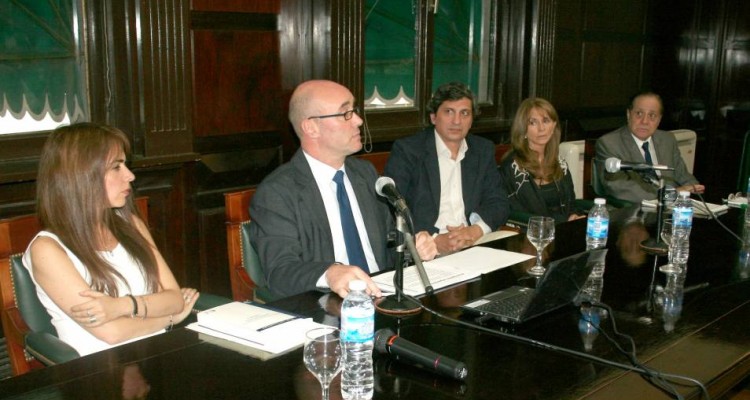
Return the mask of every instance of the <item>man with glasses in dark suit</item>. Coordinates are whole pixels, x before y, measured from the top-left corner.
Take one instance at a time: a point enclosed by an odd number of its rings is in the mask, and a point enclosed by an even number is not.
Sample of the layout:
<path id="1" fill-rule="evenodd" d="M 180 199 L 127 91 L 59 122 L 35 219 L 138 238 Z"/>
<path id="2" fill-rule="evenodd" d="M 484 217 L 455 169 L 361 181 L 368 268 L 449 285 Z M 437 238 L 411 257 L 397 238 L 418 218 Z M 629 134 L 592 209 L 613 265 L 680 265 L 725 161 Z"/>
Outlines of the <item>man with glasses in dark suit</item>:
<path id="1" fill-rule="evenodd" d="M 290 100 L 289 118 L 300 140 L 300 148 L 288 163 L 281 166 L 264 179 L 255 194 L 250 208 L 251 224 L 251 242 L 258 254 L 271 292 L 275 296 L 283 297 L 310 290 L 328 288 L 345 298 L 350 280 L 364 280 L 367 284 L 367 291 L 373 296 L 381 296 L 381 291 L 367 274 L 393 267 L 394 252 L 386 247 L 388 235 L 395 227 L 386 200 L 376 194 L 375 185 L 378 175 L 371 163 L 350 156 L 362 148 L 360 129 L 363 121 L 358 114 L 353 95 L 346 87 L 330 81 L 315 80 L 302 83 L 296 88 Z M 437 252 L 430 234 L 423 232 L 416 235 L 416 248 L 424 260 L 432 259 Z"/>

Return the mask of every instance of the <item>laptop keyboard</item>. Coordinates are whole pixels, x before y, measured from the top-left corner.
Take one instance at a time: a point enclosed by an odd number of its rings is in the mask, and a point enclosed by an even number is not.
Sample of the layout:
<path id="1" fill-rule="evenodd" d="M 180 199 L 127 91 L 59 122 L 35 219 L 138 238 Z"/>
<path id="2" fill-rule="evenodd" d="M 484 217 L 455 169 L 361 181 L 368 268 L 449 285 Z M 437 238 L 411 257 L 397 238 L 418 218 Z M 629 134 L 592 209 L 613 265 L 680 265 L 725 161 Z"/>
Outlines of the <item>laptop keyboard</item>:
<path id="1" fill-rule="evenodd" d="M 517 296 L 508 297 L 489 302 L 480 306 L 476 307 L 476 310 L 501 315 L 515 317 L 520 316 L 523 311 L 531 300 L 533 296 L 534 291 L 525 291 L 523 292 L 519 292 Z"/>

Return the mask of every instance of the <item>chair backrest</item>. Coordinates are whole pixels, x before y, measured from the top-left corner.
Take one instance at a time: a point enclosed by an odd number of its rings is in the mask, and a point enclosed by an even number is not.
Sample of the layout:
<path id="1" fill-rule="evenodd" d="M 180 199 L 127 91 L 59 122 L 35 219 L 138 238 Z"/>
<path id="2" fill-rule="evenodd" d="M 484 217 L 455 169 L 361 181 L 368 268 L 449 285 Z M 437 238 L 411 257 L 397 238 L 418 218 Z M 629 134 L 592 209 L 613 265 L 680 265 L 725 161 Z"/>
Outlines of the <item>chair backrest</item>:
<path id="1" fill-rule="evenodd" d="M 495 156 L 496 164 L 499 165 L 501 164 L 503 156 L 509 151 L 510 151 L 512 147 L 511 144 L 504 143 L 502 144 L 496 144 L 495 147 Z"/>
<path id="2" fill-rule="evenodd" d="M 252 188 L 236 192 L 225 193 L 225 207 L 227 242 L 230 280 L 233 300 L 240 301 L 252 300 L 264 302 L 272 300 L 270 293 L 266 287 L 265 279 L 257 253 L 250 242 L 250 227 L 251 221 L 249 213 L 249 206 L 256 189 Z"/>
<path id="3" fill-rule="evenodd" d="M 688 170 L 692 175 L 694 167 L 696 147 L 697 143 L 697 136 L 695 131 L 686 129 L 671 130 L 675 137 L 682 158 Z"/>
<path id="4" fill-rule="evenodd" d="M 607 204 L 617 208 L 625 207 L 631 205 L 629 201 L 617 198 L 607 194 L 603 186 L 602 179 L 602 174 L 605 174 L 603 163 L 592 159 L 591 166 L 591 186 L 594 193 L 594 197 L 601 197 L 607 199 Z"/>
<path id="5" fill-rule="evenodd" d="M 17 375 L 25 373 L 32 369 L 41 367 L 42 363 L 27 361 L 24 343 L 25 333 L 30 330 L 19 309 L 14 282 L 17 275 L 14 270 L 20 255 L 24 252 L 28 244 L 40 229 L 38 220 L 35 215 L 27 215 L 0 220 L 0 297 L 2 301 L 2 314 L 0 315 L 6 340 L 6 345 L 13 374 Z M 47 317 L 47 324 L 51 325 L 46 311 L 42 306 L 42 311 Z M 30 296 L 20 296 L 27 301 Z M 31 281 L 27 272 L 25 276 L 27 280 Z M 36 298 L 35 291 L 32 291 L 34 298 Z M 23 276 L 18 281 L 24 281 Z M 36 302 L 40 302 L 37 297 Z"/>
<path id="6" fill-rule="evenodd" d="M 365 153 L 357 154 L 356 157 L 365 160 L 370 161 L 373 165 L 377 171 L 379 175 L 383 175 L 385 166 L 387 162 L 390 152 L 372 152 L 370 153 Z"/>
<path id="7" fill-rule="evenodd" d="M 591 184 L 595 197 L 601 197 L 605 196 L 605 190 L 600 176 L 602 172 L 600 163 L 595 160 L 591 162 Z"/>
<path id="8" fill-rule="evenodd" d="M 584 196 L 584 164 L 585 140 L 578 140 L 559 143 L 559 155 L 566 161 L 573 180 L 576 199 L 582 199 Z"/>
<path id="9" fill-rule="evenodd" d="M 24 321 L 27 324 L 31 331 L 48 333 L 57 336 L 57 332 L 52 323 L 49 315 L 36 294 L 36 288 L 29 272 L 23 265 L 21 253 L 11 256 L 10 261 L 11 275 L 14 291 L 16 305 Z"/>

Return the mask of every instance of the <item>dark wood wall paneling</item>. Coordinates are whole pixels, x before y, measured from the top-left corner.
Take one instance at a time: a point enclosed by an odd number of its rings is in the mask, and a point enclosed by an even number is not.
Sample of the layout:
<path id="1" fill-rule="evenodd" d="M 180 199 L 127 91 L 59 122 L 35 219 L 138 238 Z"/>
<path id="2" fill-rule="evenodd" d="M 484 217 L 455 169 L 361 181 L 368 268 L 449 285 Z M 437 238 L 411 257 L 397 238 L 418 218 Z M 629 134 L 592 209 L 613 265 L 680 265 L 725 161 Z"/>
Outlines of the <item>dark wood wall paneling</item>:
<path id="1" fill-rule="evenodd" d="M 566 140 L 577 140 L 601 134 L 624 122 L 624 105 L 628 96 L 638 88 L 646 79 L 643 66 L 649 62 L 647 58 L 645 28 L 647 15 L 646 0 L 614 0 L 604 3 L 588 0 L 558 1 L 551 100 L 560 114 Z"/>
<path id="2" fill-rule="evenodd" d="M 695 171 L 696 176 L 708 185 L 710 198 L 716 201 L 737 189 L 737 179 L 744 135 L 750 125 L 750 64 L 747 60 L 750 55 L 750 4 L 741 0 L 726 0 L 713 2 L 697 0 L 682 2 L 674 1 L 654 2 L 651 21 L 654 43 L 653 47 L 654 59 L 652 66 L 652 85 L 663 97 L 669 114 L 663 119 L 662 126 L 668 129 L 687 128 L 695 130 L 698 135 Z"/>
<path id="3" fill-rule="evenodd" d="M 748 64 L 750 4 L 741 0 L 693 0 L 685 1 L 611 0 L 604 3 L 593 0 L 556 1 L 556 22 L 552 90 L 550 96 L 561 115 L 565 140 L 587 139 L 591 140 L 625 123 L 625 110 L 628 97 L 639 90 L 652 89 L 663 96 L 666 109 L 661 125 L 662 129 L 686 128 L 695 130 L 699 135 L 695 175 L 709 187 L 708 199 L 717 201 L 735 188 L 743 134 L 748 128 L 748 101 L 750 68 Z M 729 106 L 729 117 L 721 110 Z M 545 95 L 542 89 L 537 95 Z"/>
<path id="4" fill-rule="evenodd" d="M 223 202 L 223 193 L 254 185 L 283 161 L 283 143 L 290 143 L 290 131 L 286 116 L 289 89 L 282 86 L 282 79 L 279 18 L 282 3 L 278 0 L 262 1 L 194 1 L 190 16 L 190 28 L 193 46 L 192 68 L 194 72 L 192 83 L 194 100 L 192 105 L 194 148 L 200 155 L 200 161 L 187 170 L 191 180 L 193 210 L 196 220 L 196 226 L 192 233 L 195 244 L 195 253 L 199 274 L 199 285 L 204 291 L 226 295 L 230 294 L 227 259 Z"/>

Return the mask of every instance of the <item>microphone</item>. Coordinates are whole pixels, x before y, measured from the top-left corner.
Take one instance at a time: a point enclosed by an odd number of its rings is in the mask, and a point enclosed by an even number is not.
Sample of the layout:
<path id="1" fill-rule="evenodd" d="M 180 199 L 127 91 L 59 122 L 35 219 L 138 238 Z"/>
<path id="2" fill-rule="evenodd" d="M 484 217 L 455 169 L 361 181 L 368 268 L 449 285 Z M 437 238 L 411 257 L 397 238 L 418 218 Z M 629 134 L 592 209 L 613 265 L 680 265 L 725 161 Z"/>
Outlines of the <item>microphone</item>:
<path id="1" fill-rule="evenodd" d="M 374 346 L 377 351 L 382 354 L 390 354 L 398 357 L 400 361 L 405 362 L 448 377 L 464 381 L 468 374 L 466 366 L 463 362 L 457 361 L 440 355 L 428 349 L 406 340 L 397 335 L 390 329 L 385 328 L 379 330 L 375 333 Z"/>
<path id="2" fill-rule="evenodd" d="M 405 200 L 398 191 L 392 178 L 384 176 L 380 176 L 375 183 L 375 189 L 378 195 L 386 198 L 389 202 L 398 212 L 402 213 L 406 210 L 408 210 Z"/>
<path id="3" fill-rule="evenodd" d="M 606 171 L 610 173 L 615 173 L 621 171 L 629 170 L 638 171 L 648 171 L 659 170 L 670 171 L 675 169 L 673 167 L 669 167 L 665 165 L 660 165 L 656 164 L 652 165 L 645 163 L 637 163 L 625 161 L 612 157 L 606 159 L 605 164 Z"/>

